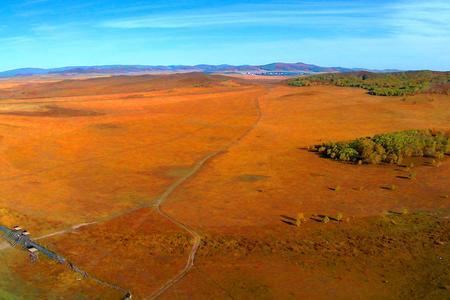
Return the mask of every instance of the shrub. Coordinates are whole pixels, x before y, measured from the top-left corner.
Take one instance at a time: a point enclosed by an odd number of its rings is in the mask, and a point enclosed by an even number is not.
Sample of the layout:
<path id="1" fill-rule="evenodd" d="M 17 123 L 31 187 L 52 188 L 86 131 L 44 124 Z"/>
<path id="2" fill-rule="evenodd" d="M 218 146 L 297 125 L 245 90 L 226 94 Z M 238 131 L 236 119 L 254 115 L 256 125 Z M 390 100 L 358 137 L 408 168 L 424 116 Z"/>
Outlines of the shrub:
<path id="1" fill-rule="evenodd" d="M 416 173 L 415 172 L 411 172 L 407 177 L 409 178 L 407 179 L 414 180 L 416 177 Z"/>
<path id="2" fill-rule="evenodd" d="M 331 189 L 336 192 L 340 191 L 341 188 L 340 185 L 338 185 L 332 188 Z"/>
<path id="3" fill-rule="evenodd" d="M 296 219 L 296 226 L 299 226 L 306 221 L 306 220 L 303 213 L 298 213 Z"/>
<path id="4" fill-rule="evenodd" d="M 339 154 L 339 160 L 348 161 L 355 161 L 359 156 L 359 152 L 354 149 L 350 147 L 346 147 L 342 149 Z"/>
<path id="5" fill-rule="evenodd" d="M 393 191 L 397 189 L 397 186 L 393 184 L 389 184 L 391 185 L 388 185 L 384 187 L 383 188 Z"/>

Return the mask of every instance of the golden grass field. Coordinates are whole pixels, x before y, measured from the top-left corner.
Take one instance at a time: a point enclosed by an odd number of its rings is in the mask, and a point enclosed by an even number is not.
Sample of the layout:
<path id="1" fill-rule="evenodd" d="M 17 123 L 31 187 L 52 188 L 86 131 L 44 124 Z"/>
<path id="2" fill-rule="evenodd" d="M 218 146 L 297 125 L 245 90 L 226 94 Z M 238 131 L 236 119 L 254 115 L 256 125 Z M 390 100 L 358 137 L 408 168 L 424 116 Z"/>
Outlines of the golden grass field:
<path id="1" fill-rule="evenodd" d="M 439 167 L 416 165 L 417 178 L 413 181 L 400 178 L 405 170 L 387 165 L 350 165 L 324 159 L 304 149 L 310 145 L 332 140 L 344 140 L 402 129 L 431 128 L 450 130 L 450 97 L 443 95 L 417 95 L 406 98 L 370 96 L 360 89 L 329 87 L 289 87 L 283 81 L 191 74 L 125 76 L 69 80 L 55 79 L 0 81 L 0 225 L 26 227 L 35 237 L 67 231 L 38 241 L 74 262 L 90 274 L 131 291 L 136 299 L 145 299 L 183 268 L 193 242 L 188 233 L 155 212 L 154 203 L 174 182 L 187 176 L 203 158 L 217 152 L 176 188 L 161 205 L 162 210 L 202 234 L 202 241 L 194 266 L 187 276 L 161 295 L 162 299 L 324 299 L 332 295 L 337 299 L 396 299 L 404 297 L 436 299 L 450 297 L 450 262 L 449 185 L 450 163 L 446 158 Z M 0 251 L 0 298 L 23 299 L 120 299 L 121 293 L 74 274 L 42 257 L 36 264 L 31 264 L 23 251 L 8 248 Z M 282 223 L 283 216 L 294 217 L 300 212 L 309 218 L 301 228 Z M 308 217 L 323 214 L 332 216 L 339 213 L 344 216 L 344 222 L 320 223 Z M 405 215 L 386 215 L 387 210 L 398 212 L 405 208 L 411 213 Z M 75 230 L 68 230 L 76 224 L 97 222 Z M 381 187 L 394 183 L 398 188 L 392 192 Z M 342 188 L 338 192 L 329 189 L 338 185 Z"/>

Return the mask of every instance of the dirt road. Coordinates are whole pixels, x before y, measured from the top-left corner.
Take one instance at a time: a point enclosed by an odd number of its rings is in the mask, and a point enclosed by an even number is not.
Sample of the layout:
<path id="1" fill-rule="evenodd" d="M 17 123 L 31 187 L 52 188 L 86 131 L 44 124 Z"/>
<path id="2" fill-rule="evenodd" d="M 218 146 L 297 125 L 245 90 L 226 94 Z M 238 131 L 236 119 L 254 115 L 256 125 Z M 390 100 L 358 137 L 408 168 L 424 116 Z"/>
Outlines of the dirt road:
<path id="1" fill-rule="evenodd" d="M 201 160 L 193 167 L 189 173 L 182 177 L 170 186 L 155 202 L 154 206 L 156 210 L 160 215 L 179 227 L 192 235 L 193 239 L 193 245 L 189 254 L 185 267 L 174 277 L 168 281 L 151 295 L 147 299 L 155 299 L 157 298 L 179 281 L 190 271 L 194 264 L 195 257 L 201 241 L 201 235 L 196 230 L 192 228 L 166 213 L 162 210 L 161 206 L 164 202 L 180 185 L 193 176 L 209 161 L 215 157 L 223 153 L 236 144 L 252 131 L 258 124 L 262 115 L 259 102 L 259 98 L 255 98 L 255 105 L 257 112 L 257 118 L 252 126 L 248 128 L 245 132 L 234 141 L 228 145 L 221 149 L 208 155 Z"/>
<path id="2" fill-rule="evenodd" d="M 261 111 L 258 97 L 254 99 L 256 114 L 256 118 L 252 126 L 248 128 L 238 137 L 233 141 L 224 147 L 216 151 L 209 154 L 196 163 L 188 173 L 174 182 L 157 198 L 152 206 L 161 216 L 193 236 L 193 244 L 185 266 L 180 272 L 151 294 L 147 299 L 155 299 L 157 298 L 188 274 L 194 264 L 195 257 L 201 241 L 201 236 L 197 231 L 168 214 L 161 207 L 167 198 L 180 186 L 186 181 L 195 175 L 208 161 L 225 152 L 230 148 L 238 143 L 254 129 L 258 124 L 261 118 Z M 35 240 L 40 240 L 65 234 L 87 226 L 93 225 L 105 222 L 117 217 L 117 215 L 115 216 L 106 218 L 86 223 L 77 224 L 62 230 L 37 237 Z M 10 245 L 5 243 L 0 245 L 0 250 L 8 249 Z M 119 215 L 120 216 L 130 213 L 137 209 L 132 209 Z M 100 283 L 105 285 L 105 282 L 97 279 Z M 115 287 L 115 285 L 108 284 L 110 285 Z"/>

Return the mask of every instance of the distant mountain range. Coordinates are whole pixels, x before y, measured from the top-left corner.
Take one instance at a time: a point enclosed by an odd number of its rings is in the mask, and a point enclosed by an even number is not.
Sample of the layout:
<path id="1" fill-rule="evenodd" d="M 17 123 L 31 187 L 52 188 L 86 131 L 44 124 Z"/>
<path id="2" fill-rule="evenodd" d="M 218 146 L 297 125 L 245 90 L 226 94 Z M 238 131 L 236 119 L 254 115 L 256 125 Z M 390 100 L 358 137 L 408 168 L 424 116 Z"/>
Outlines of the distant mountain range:
<path id="1" fill-rule="evenodd" d="M 48 75 L 64 75 L 68 76 L 73 75 L 93 75 L 97 74 L 114 75 L 151 73 L 197 72 L 214 73 L 222 73 L 229 74 L 236 73 L 241 74 L 272 75 L 294 75 L 335 72 L 339 73 L 366 70 L 358 68 L 327 67 L 323 67 L 311 64 L 300 63 L 274 63 L 263 65 L 241 65 L 237 66 L 224 64 L 220 65 L 210 65 L 204 64 L 191 66 L 183 65 L 158 66 L 142 65 L 115 65 L 93 66 L 73 66 L 47 69 L 37 68 L 23 68 L 0 72 L 0 77 L 34 76 L 39 75 L 43 76 Z"/>

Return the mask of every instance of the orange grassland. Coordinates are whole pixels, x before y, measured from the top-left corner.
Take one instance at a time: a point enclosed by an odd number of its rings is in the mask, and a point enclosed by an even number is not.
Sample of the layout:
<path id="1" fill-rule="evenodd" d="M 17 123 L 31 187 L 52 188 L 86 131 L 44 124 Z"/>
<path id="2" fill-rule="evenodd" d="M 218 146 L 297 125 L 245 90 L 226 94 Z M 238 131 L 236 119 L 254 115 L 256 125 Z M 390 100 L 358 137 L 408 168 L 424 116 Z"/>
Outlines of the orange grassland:
<path id="1" fill-rule="evenodd" d="M 25 226 L 35 237 L 64 231 L 38 241 L 66 257 L 97 278 L 131 291 L 136 299 L 146 298 L 183 268 L 192 244 L 190 235 L 156 213 L 153 206 L 157 198 L 211 153 L 217 153 L 172 192 L 160 208 L 176 219 L 200 232 L 204 239 L 191 272 L 160 297 L 164 299 L 325 299 L 332 293 L 337 299 L 360 298 L 397 298 L 410 282 L 424 282 L 425 274 L 412 278 L 399 275 L 406 270 L 422 270 L 415 261 L 422 262 L 400 247 L 387 249 L 372 255 L 336 254 L 321 243 L 322 236 L 348 250 L 350 236 L 372 235 L 374 220 L 387 211 L 439 211 L 443 229 L 450 227 L 446 213 L 450 205 L 450 163 L 445 159 L 439 167 L 417 165 L 414 169 L 417 175 L 415 180 L 406 180 L 401 176 L 407 171 L 393 166 L 351 165 L 324 159 L 306 150 L 307 146 L 331 140 L 344 140 L 390 131 L 417 128 L 431 128 L 450 130 L 450 97 L 443 95 L 418 95 L 405 98 L 369 96 L 364 90 L 333 87 L 289 87 L 281 82 L 192 73 L 177 75 L 119 77 L 36 82 L 30 81 L 0 81 L 0 224 Z M 42 257 L 36 264 L 30 264 L 25 254 L 16 249 L 0 250 L 0 288 L 20 299 L 120 299 L 121 292 L 89 280 L 85 280 Z M 431 250 L 418 251 L 424 261 L 437 253 L 449 261 L 449 242 L 444 235 Z M 324 224 L 309 220 L 310 216 L 323 214 L 333 216 L 340 213 L 345 217 L 342 224 L 334 222 Z M 308 218 L 301 228 L 284 223 L 282 216 L 295 217 L 300 211 Z M 441 279 L 429 296 L 445 296 L 448 272 L 443 271 Z M 310 240 L 321 245 L 312 252 L 289 244 L 298 239 Z M 393 237 L 393 243 L 417 243 L 408 234 Z M 257 241 L 267 243 L 253 251 L 249 245 Z M 407 224 L 415 220 L 401 219 L 388 224 Z M 97 222 L 73 231 L 73 225 Z M 426 218 L 424 227 L 434 225 L 435 219 Z M 392 183 L 397 187 L 394 191 L 382 188 Z M 340 186 L 338 193 L 330 188 Z"/>

